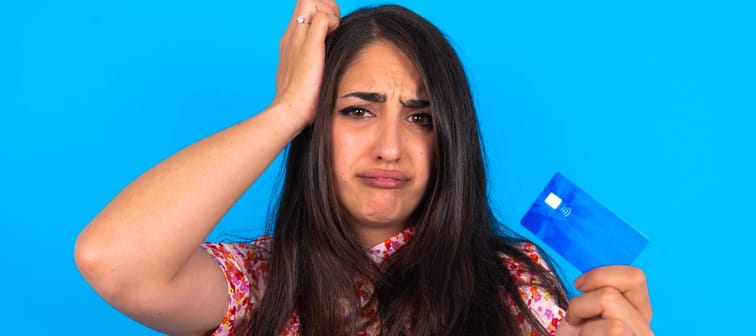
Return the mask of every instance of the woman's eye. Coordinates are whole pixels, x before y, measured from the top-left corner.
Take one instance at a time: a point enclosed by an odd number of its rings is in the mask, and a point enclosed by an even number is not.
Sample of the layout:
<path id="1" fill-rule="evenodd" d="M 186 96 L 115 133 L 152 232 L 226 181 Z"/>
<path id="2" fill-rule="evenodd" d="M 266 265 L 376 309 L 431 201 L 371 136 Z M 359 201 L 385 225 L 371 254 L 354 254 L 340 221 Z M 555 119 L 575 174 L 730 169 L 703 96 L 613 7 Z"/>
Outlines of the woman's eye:
<path id="1" fill-rule="evenodd" d="M 365 109 L 360 107 L 348 107 L 339 111 L 341 114 L 355 119 L 361 119 L 365 118 L 372 117 L 372 113 Z"/>
<path id="2" fill-rule="evenodd" d="M 409 116 L 409 120 L 410 122 L 418 125 L 424 128 L 433 128 L 433 121 L 432 116 L 428 113 L 415 113 Z"/>

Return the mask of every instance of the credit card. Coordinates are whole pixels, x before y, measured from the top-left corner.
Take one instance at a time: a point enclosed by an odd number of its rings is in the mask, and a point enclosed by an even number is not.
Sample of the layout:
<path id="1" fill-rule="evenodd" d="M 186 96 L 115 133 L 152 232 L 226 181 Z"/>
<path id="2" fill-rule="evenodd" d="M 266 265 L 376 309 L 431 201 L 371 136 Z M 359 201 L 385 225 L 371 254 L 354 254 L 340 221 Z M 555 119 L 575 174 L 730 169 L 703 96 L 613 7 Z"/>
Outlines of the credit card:
<path id="1" fill-rule="evenodd" d="M 648 244 L 648 238 L 613 213 L 561 174 L 557 172 L 521 220 L 521 224 L 583 273 L 595 267 L 609 265 L 630 265 Z"/>

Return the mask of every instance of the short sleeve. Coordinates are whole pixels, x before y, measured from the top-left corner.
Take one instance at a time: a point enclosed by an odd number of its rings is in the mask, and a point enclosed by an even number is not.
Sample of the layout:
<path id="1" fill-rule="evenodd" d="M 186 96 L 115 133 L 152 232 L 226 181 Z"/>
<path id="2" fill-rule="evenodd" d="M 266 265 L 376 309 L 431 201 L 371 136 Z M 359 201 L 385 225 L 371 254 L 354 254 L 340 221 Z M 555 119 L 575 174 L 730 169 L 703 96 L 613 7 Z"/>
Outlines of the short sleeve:
<path id="1" fill-rule="evenodd" d="M 203 243 L 200 247 L 216 259 L 224 274 L 228 285 L 228 309 L 221 324 L 211 335 L 216 336 L 235 335 L 240 323 L 249 317 L 254 307 L 260 299 L 264 290 L 264 286 L 268 273 L 268 264 L 270 252 L 270 237 L 264 236 L 251 243 Z"/>
<path id="2" fill-rule="evenodd" d="M 515 259 L 504 254 L 500 254 L 501 259 L 518 285 L 518 293 L 529 308 L 531 312 L 551 335 L 555 334 L 556 328 L 565 315 L 565 310 L 557 304 L 557 297 L 542 286 L 538 277 L 527 270 L 527 268 Z M 535 262 L 546 270 L 551 272 L 551 269 L 547 262 L 540 256 L 534 244 L 530 243 L 521 243 L 514 246 L 528 256 Z M 537 335 L 537 331 L 532 329 L 525 321 L 524 315 L 515 313 L 515 319 L 520 325 L 521 335 Z M 512 297 L 505 293 L 502 296 L 510 306 L 514 306 L 514 302 Z"/>

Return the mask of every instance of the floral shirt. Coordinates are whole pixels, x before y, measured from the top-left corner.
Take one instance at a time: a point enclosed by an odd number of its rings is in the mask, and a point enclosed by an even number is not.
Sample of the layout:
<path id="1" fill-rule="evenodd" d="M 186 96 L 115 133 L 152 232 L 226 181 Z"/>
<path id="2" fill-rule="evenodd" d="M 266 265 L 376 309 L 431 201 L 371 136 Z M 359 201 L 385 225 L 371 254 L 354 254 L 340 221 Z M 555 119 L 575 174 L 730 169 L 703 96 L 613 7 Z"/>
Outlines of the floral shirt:
<path id="1" fill-rule="evenodd" d="M 272 237 L 265 235 L 250 243 L 204 243 L 201 247 L 218 261 L 227 279 L 229 292 L 227 313 L 218 328 L 211 335 L 220 336 L 234 335 L 240 321 L 244 320 L 260 301 L 265 290 L 267 278 L 270 272 L 269 262 L 272 251 Z M 557 325 L 565 315 L 565 311 L 556 304 L 556 298 L 539 285 L 536 277 L 527 271 L 524 266 L 506 255 L 500 254 L 501 261 L 508 269 L 519 285 L 519 294 L 544 327 L 553 335 Z M 376 264 L 380 264 L 408 242 L 414 232 L 412 226 L 367 251 L 368 255 Z M 291 336 L 300 335 L 299 318 L 295 311 L 280 334 L 282 336 Z M 363 307 L 371 299 L 373 288 L 369 282 L 357 280 L 356 284 Z M 532 243 L 523 243 L 516 246 L 543 267 L 548 267 Z M 525 321 L 524 314 L 515 312 L 515 320 L 520 323 L 521 335 L 537 335 L 537 331 L 531 329 Z M 376 321 L 357 334 L 360 336 L 380 335 L 380 321 Z M 502 290 L 501 299 L 513 306 L 513 297 Z M 367 309 L 364 318 L 372 318 L 377 311 L 374 309 Z"/>

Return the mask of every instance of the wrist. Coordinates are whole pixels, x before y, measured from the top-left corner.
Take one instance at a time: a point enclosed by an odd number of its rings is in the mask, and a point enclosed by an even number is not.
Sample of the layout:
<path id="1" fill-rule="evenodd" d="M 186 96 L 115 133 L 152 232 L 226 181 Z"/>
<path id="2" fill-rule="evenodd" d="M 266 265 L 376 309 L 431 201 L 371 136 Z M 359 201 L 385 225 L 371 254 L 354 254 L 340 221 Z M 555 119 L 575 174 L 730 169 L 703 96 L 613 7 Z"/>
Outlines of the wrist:
<path id="1" fill-rule="evenodd" d="M 260 117 L 269 120 L 269 124 L 274 126 L 277 132 L 282 132 L 279 134 L 288 134 L 292 140 L 297 135 L 305 128 L 309 126 L 313 121 L 308 118 L 308 114 L 304 108 L 286 101 L 274 101 L 271 105 L 260 113 Z"/>

